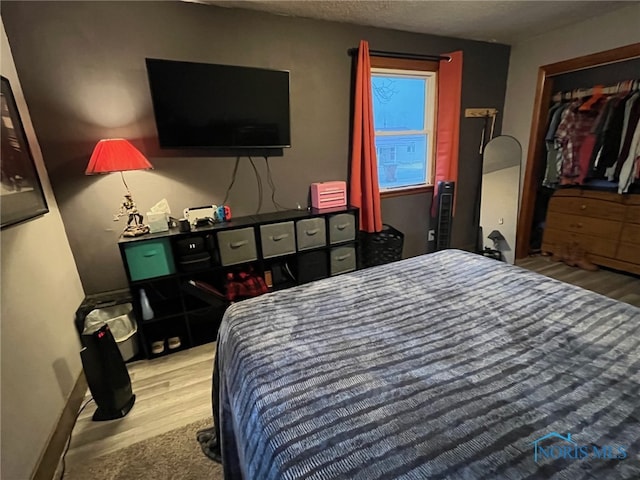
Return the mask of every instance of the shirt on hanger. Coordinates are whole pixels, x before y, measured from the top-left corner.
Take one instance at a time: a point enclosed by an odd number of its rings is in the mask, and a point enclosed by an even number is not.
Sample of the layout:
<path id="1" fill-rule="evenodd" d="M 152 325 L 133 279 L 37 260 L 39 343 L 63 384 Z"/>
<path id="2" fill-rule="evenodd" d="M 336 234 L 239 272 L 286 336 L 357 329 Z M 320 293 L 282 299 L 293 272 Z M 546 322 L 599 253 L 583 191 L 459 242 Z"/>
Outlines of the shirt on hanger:
<path id="1" fill-rule="evenodd" d="M 622 167 L 625 162 L 629 157 L 629 153 L 633 151 L 632 144 L 636 126 L 640 117 L 640 101 L 638 101 L 640 94 L 634 95 L 626 102 L 625 111 L 625 119 L 627 122 L 627 130 L 623 129 L 623 133 L 621 137 L 621 141 L 620 152 L 615 165 L 612 167 L 613 173 L 609 175 L 609 179 L 612 180 L 619 178 Z M 631 107 L 628 110 L 629 115 L 627 116 L 627 107 Z"/>
<path id="2" fill-rule="evenodd" d="M 620 147 L 621 137 L 624 119 L 624 112 L 625 102 L 624 97 L 616 97 L 610 114 L 604 127 L 603 141 L 597 164 L 594 169 L 593 176 L 596 178 L 605 178 L 605 171 L 614 164 L 617 160 Z"/>
<path id="3" fill-rule="evenodd" d="M 543 186 L 554 188 L 558 183 L 559 174 L 558 161 L 559 150 L 555 147 L 554 139 L 556 130 L 561 120 L 562 114 L 570 104 L 566 103 L 560 103 L 552 106 L 549 111 L 548 115 L 550 119 L 549 124 L 545 138 L 546 150 L 547 150 L 545 176 L 543 182 Z"/>
<path id="4" fill-rule="evenodd" d="M 619 193 L 626 193 L 636 177 L 635 176 L 635 164 L 640 155 L 640 122 L 636 122 L 636 124 L 627 157 L 624 161 L 620 171 L 618 190 Z"/>
<path id="5" fill-rule="evenodd" d="M 631 93 L 625 103 L 625 110 L 623 122 L 623 127 L 621 136 L 623 143 L 626 136 L 629 128 L 629 122 L 631 111 L 635 102 L 640 96 L 640 92 Z M 620 146 L 619 156 L 621 155 L 622 149 L 622 142 Z M 633 126 L 629 129 L 633 132 Z"/>
<path id="6" fill-rule="evenodd" d="M 576 184 L 580 182 L 580 177 L 584 178 L 587 173 L 581 174 L 580 150 L 585 140 L 591 131 L 600 111 L 604 105 L 603 101 L 596 102 L 590 110 L 582 111 L 580 109 L 582 102 L 578 100 L 571 103 L 561 121 L 556 131 L 556 138 L 560 145 L 563 152 L 563 157 L 560 180 L 560 184 L 565 185 L 572 184 Z M 595 142 L 589 142 L 590 151 L 583 151 L 583 157 L 586 156 L 590 159 L 591 153 Z"/>

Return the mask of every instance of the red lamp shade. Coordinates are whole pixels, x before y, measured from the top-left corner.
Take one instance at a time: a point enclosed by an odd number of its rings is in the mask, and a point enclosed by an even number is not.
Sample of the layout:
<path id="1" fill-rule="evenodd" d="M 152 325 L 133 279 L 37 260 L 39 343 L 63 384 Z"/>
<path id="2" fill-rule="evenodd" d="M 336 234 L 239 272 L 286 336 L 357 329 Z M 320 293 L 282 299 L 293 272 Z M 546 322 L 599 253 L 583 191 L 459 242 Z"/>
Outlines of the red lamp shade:
<path id="1" fill-rule="evenodd" d="M 99 141 L 95 147 L 85 172 L 86 175 L 135 170 L 152 169 L 153 167 L 143 154 L 128 141 L 124 139 L 104 139 Z"/>

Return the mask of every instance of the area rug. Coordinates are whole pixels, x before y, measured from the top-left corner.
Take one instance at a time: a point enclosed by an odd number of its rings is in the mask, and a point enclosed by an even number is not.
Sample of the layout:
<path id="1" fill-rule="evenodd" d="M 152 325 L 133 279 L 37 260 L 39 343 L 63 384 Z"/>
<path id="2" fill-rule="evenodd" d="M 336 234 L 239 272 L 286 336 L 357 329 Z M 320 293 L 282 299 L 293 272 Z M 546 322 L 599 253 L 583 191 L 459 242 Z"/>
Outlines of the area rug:
<path id="1" fill-rule="evenodd" d="M 205 419 L 140 442 L 103 456 L 89 459 L 82 464 L 77 464 L 68 469 L 64 477 L 65 480 L 152 480 L 165 479 L 186 480 L 195 479 L 219 480 L 223 478 L 221 465 L 206 457 L 196 437 L 198 431 L 211 426 L 211 419 Z"/>

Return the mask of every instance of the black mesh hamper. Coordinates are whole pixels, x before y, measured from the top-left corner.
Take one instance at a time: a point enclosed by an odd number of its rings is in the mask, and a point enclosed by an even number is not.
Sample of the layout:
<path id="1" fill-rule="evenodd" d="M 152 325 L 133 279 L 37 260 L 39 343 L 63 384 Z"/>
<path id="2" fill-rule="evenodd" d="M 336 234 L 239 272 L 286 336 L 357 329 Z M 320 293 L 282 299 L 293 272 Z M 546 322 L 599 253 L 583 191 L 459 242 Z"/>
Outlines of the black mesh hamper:
<path id="1" fill-rule="evenodd" d="M 372 233 L 360 232 L 361 255 L 360 256 L 362 269 L 401 260 L 404 240 L 404 234 L 391 226 L 384 224 L 381 232 Z"/>

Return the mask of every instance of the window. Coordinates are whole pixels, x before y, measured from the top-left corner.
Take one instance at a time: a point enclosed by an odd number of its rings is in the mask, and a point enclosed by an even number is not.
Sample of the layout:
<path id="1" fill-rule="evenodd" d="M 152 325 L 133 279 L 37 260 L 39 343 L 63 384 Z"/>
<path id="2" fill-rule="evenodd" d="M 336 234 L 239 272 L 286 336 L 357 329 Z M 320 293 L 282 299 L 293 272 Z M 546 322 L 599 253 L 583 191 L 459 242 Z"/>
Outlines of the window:
<path id="1" fill-rule="evenodd" d="M 372 57 L 372 90 L 375 138 L 378 168 L 379 186 L 382 194 L 389 193 L 412 193 L 417 189 L 422 190 L 432 184 L 433 172 L 436 91 L 437 79 L 437 62 L 433 62 Z"/>

